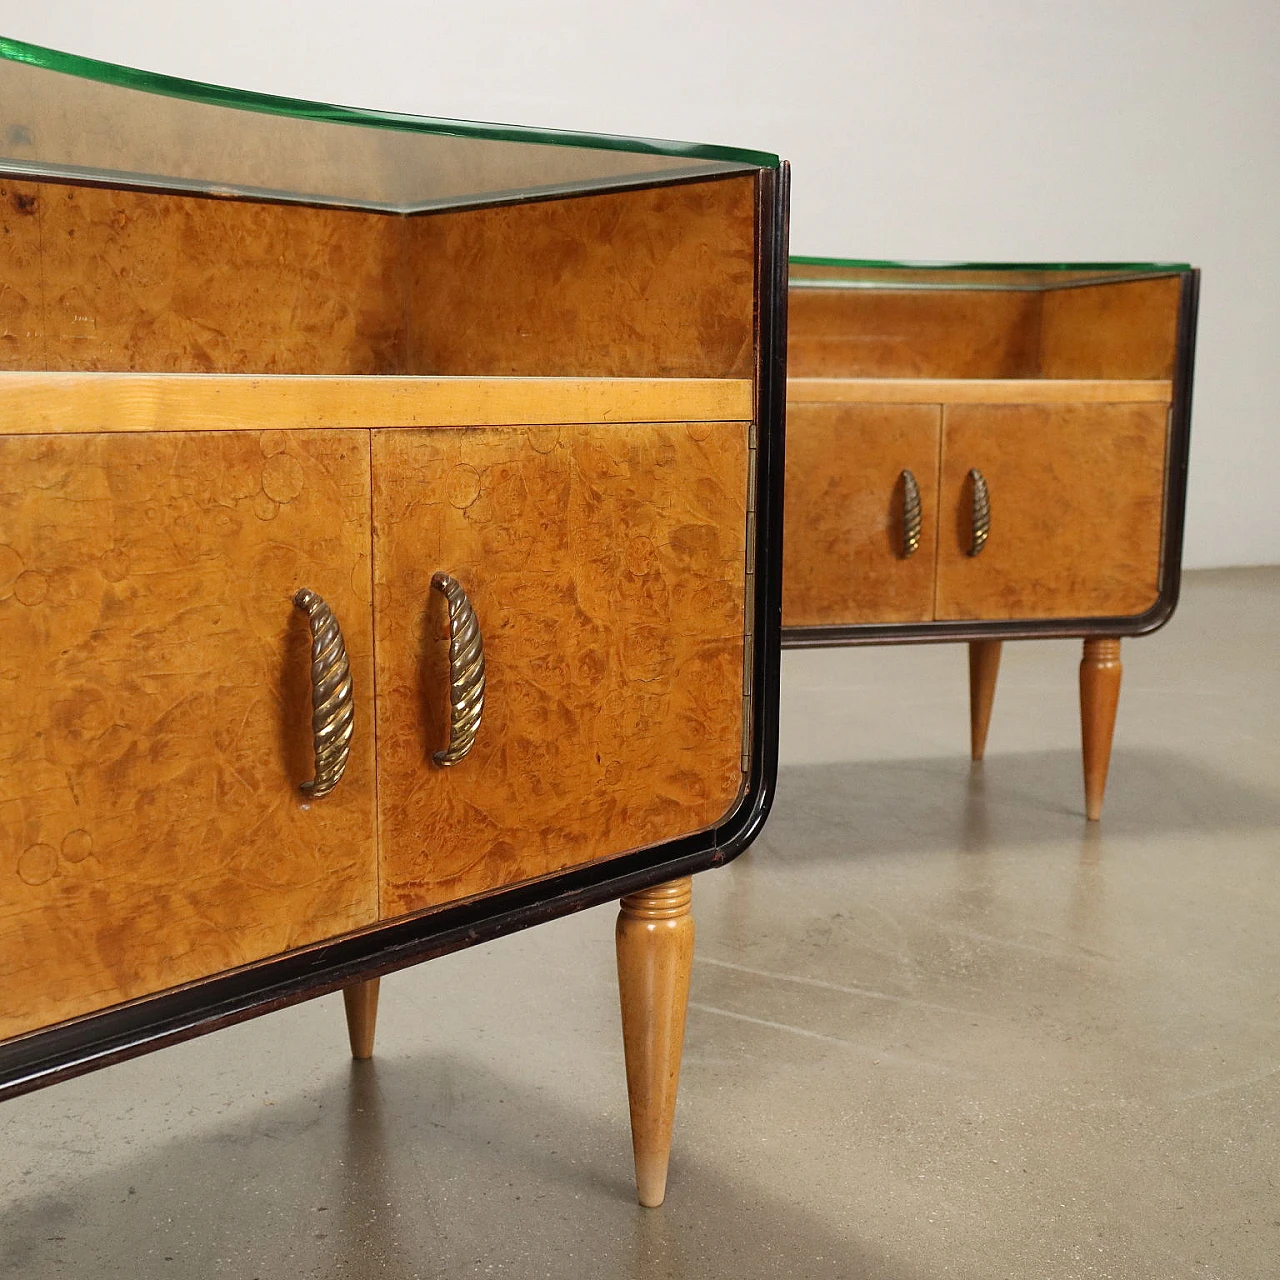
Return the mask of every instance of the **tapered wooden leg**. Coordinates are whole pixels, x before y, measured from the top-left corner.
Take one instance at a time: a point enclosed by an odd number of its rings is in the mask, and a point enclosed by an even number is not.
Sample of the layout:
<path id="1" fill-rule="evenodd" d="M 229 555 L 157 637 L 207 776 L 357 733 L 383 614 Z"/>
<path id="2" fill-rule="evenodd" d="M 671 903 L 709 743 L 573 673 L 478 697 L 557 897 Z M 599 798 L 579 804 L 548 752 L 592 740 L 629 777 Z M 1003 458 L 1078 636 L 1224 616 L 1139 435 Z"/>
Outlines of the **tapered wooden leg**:
<path id="1" fill-rule="evenodd" d="M 379 979 L 375 978 L 345 987 L 343 993 L 350 1045 L 353 1058 L 361 1060 L 372 1058 L 374 1042 L 379 991 Z"/>
<path id="2" fill-rule="evenodd" d="M 681 1060 L 694 941 L 694 925 L 691 913 L 692 880 L 686 877 L 623 897 L 616 929 L 616 938 L 623 1033 L 638 1198 L 641 1205 L 656 1208 L 664 1199 Z"/>
<path id="3" fill-rule="evenodd" d="M 969 678 L 971 737 L 971 759 L 976 762 L 983 760 L 1002 650 L 1002 642 L 996 639 L 969 642 Z"/>
<path id="4" fill-rule="evenodd" d="M 1091 638 L 1084 639 L 1084 650 L 1080 668 L 1080 689 L 1083 767 L 1087 818 L 1093 822 L 1100 818 L 1107 778 L 1122 674 L 1119 638 Z"/>

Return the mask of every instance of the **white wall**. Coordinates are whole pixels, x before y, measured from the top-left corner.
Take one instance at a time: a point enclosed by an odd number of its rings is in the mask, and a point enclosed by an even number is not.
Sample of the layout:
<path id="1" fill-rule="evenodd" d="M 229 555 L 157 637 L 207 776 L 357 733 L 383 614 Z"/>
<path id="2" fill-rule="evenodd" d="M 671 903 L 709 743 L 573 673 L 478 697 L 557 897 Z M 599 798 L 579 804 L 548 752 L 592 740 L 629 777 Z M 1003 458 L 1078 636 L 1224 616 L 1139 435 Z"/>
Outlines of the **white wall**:
<path id="1" fill-rule="evenodd" d="M 54 47 L 218 83 L 382 109 L 716 142 L 776 151 L 794 163 L 793 252 L 847 256 L 1016 260 L 1189 260 L 1204 269 L 1186 560 L 1189 566 L 1280 562 L 1280 425 L 1269 389 L 1280 354 L 1280 4 L 1275 0 L 905 0 L 770 3 L 722 0 L 545 0 L 541 7 L 509 0 L 444 5 L 383 0 L 219 0 L 215 3 L 78 0 L 0 0 L 0 33 Z"/>

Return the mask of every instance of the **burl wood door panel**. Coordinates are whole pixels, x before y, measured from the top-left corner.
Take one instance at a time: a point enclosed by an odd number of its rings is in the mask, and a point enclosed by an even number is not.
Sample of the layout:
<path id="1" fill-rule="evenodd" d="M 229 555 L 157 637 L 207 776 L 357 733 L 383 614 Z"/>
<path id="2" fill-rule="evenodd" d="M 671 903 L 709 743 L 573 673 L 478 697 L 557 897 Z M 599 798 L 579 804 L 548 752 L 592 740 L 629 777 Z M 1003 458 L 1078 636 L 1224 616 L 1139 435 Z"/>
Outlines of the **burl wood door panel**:
<path id="1" fill-rule="evenodd" d="M 368 432 L 239 433 L 0 437 L 0 859 L 0 1036 L 10 1035 L 237 966 L 373 921 L 376 909 Z M 329 600 L 344 629 L 358 697 L 356 736 L 346 776 L 331 795 L 306 806 L 297 785 L 312 776 L 308 628 L 291 597 L 303 585 Z"/>
<path id="2" fill-rule="evenodd" d="M 784 530 L 783 625 L 794 626 L 928 621 L 932 616 L 937 522 L 937 482 L 941 407 L 930 405 L 793 404 L 788 408 Z M 922 528 L 918 549 L 904 556 L 904 469 L 913 473 L 921 499 Z"/>
<path id="3" fill-rule="evenodd" d="M 1137 615 L 1153 605 L 1158 593 L 1168 406 L 1156 403 L 1097 405 L 947 406 L 944 418 L 936 611 L 938 620 L 1113 616 Z M 990 498 L 990 535 L 979 555 L 967 555 L 972 539 L 970 468 L 978 468 L 987 482 Z"/>
<path id="4" fill-rule="evenodd" d="M 380 843 L 384 915 L 393 917 L 706 828 L 731 809 L 741 786 L 748 428 L 743 422 L 381 431 L 374 436 L 375 596 L 378 696 Z M 448 740 L 444 600 L 429 585 L 437 569 L 455 576 L 471 598 L 484 635 L 488 678 L 483 721 L 471 755 L 450 769 L 433 766 L 430 756 Z"/>

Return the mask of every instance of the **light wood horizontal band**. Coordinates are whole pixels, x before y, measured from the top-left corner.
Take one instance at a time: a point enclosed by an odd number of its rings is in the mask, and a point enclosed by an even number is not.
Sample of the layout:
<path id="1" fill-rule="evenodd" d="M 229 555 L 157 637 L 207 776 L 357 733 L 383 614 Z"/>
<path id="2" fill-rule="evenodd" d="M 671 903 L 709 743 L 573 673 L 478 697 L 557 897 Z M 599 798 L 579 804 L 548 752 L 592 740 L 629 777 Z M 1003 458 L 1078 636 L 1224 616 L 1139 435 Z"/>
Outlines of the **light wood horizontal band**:
<path id="1" fill-rule="evenodd" d="M 792 378 L 788 380 L 788 400 L 795 403 L 965 404 L 1114 403 L 1170 403 L 1172 398 L 1171 380 L 1101 379 L 934 379 L 912 378 Z"/>
<path id="2" fill-rule="evenodd" d="M 630 422 L 746 421 L 753 417 L 752 383 L 744 379 L 702 379 L 305 376 L 0 372 L 0 435 L 63 434 L 118 432 L 401 427 L 445 427 Z"/>

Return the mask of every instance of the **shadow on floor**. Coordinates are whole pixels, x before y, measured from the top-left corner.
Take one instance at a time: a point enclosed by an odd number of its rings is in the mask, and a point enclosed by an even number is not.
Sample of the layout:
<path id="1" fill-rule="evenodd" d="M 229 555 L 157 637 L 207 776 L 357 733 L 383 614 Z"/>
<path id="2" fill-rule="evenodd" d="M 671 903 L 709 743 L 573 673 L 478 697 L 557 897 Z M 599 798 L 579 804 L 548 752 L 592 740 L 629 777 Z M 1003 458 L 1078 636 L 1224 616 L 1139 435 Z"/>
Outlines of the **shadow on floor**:
<path id="1" fill-rule="evenodd" d="M 258 1100 L 230 1107 L 213 1103 L 203 1137 L 166 1139 L 149 1135 L 144 1102 L 65 1130 L 64 1142 L 46 1158 L 66 1166 L 58 1194 L 29 1197 L 16 1190 L 0 1208 L 0 1274 L 31 1280 L 65 1275 L 138 1279 L 221 1275 L 272 1280 L 554 1275 L 665 1280 L 791 1276 L 892 1280 L 894 1273 L 815 1217 L 750 1185 L 726 1182 L 723 1171 L 674 1158 L 669 1202 L 657 1211 L 635 1206 L 625 1122 L 566 1110 L 471 1058 L 425 1055 L 352 1065 L 318 1088 L 266 1107 Z M 120 1158 L 109 1174 L 77 1177 L 73 1147 L 88 1136 L 120 1146 Z"/>
<path id="2" fill-rule="evenodd" d="M 776 803 L 762 837 L 773 856 L 846 860 L 864 853 L 986 851 L 1003 846 L 1030 846 L 1140 836 L 1269 830 L 1280 826 L 1280 788 L 1253 788 L 1227 773 L 1207 768 L 1199 758 L 1177 751 L 1142 748 L 1114 752 L 1102 820 L 1094 825 L 1084 819 L 1080 753 L 1069 749 L 991 756 L 980 766 L 958 757 L 797 765 L 780 768 Z"/>

